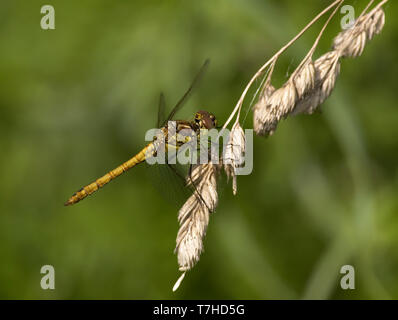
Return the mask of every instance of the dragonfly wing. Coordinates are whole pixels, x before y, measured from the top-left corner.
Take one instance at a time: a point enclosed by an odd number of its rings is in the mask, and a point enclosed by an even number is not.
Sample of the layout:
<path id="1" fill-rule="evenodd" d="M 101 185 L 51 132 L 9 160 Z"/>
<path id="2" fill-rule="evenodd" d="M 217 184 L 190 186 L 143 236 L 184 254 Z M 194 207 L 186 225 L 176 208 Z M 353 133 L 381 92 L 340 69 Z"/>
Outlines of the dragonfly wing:
<path id="1" fill-rule="evenodd" d="M 158 164 L 150 166 L 147 171 L 148 173 L 149 179 L 156 190 L 161 196 L 164 200 L 174 206 L 181 207 L 188 198 L 192 193 L 191 188 L 188 187 L 185 180 L 186 172 L 185 168 L 179 165 L 165 164 Z"/>
<path id="2" fill-rule="evenodd" d="M 165 125 L 166 122 L 172 120 L 175 115 L 184 105 L 193 91 L 200 81 L 204 74 L 211 60 L 207 59 L 195 77 L 191 85 L 182 97 L 177 103 L 172 110 L 166 120 L 162 125 Z"/>
<path id="3" fill-rule="evenodd" d="M 168 164 L 159 164 L 151 166 L 150 170 L 147 170 L 150 176 L 150 180 L 154 181 L 154 185 L 166 199 L 171 200 L 171 202 L 176 203 L 177 202 L 179 206 L 188 199 L 188 198 L 196 189 L 194 185 L 188 186 L 187 180 L 192 169 L 190 165 L 188 170 L 184 170 L 182 165 Z M 166 107 L 165 98 L 163 93 L 161 94 L 159 100 L 157 128 L 164 127 L 167 122 L 173 119 L 176 114 L 184 105 L 200 81 L 208 67 L 210 61 L 207 59 L 204 63 L 188 89 L 169 114 L 167 118 L 164 116 Z"/>
<path id="4" fill-rule="evenodd" d="M 163 93 L 160 94 L 158 109 L 158 115 L 157 124 L 157 128 L 161 128 L 165 122 L 166 121 L 165 110 L 166 108 L 165 97 Z"/>

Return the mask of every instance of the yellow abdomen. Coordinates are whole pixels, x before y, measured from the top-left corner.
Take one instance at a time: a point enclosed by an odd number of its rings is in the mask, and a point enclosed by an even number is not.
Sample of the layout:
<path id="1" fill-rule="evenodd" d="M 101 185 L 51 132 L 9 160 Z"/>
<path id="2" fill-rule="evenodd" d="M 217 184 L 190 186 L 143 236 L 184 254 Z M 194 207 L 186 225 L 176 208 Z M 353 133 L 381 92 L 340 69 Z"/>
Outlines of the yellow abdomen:
<path id="1" fill-rule="evenodd" d="M 153 143 L 149 143 L 146 147 L 142 149 L 139 153 L 127 161 L 116 168 L 90 184 L 82 188 L 73 195 L 65 204 L 65 206 L 71 205 L 76 203 L 93 193 L 129 169 L 144 161 L 147 154 L 152 154 L 154 148 Z"/>

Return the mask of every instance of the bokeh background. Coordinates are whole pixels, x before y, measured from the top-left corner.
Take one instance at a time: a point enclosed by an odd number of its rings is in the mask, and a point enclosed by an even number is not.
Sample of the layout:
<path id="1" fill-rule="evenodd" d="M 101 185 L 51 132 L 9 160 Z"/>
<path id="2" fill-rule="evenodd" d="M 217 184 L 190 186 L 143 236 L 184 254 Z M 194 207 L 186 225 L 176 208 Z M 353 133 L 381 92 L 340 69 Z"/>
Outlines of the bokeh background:
<path id="1" fill-rule="evenodd" d="M 7 299 L 283 299 L 384 299 L 398 298 L 398 152 L 397 65 L 398 21 L 396 3 L 392 0 L 385 8 L 387 21 L 383 32 L 367 45 L 363 57 L 342 61 L 342 71 L 333 94 L 316 115 L 290 118 L 280 124 L 275 135 L 268 139 L 254 137 L 254 173 L 238 178 L 239 193 L 234 198 L 229 185 L 222 190 L 218 210 L 212 215 L 205 241 L 205 251 L 196 267 L 188 273 L 180 289 L 174 294 L 171 289 L 179 274 L 173 249 L 178 228 L 177 217 L 178 207 L 160 195 L 145 166 L 135 168 L 76 206 L 64 207 L 63 203 L 75 191 L 129 158 L 143 146 L 145 131 L 155 125 L 159 92 L 164 91 L 169 108 L 178 100 L 205 59 L 210 57 L 211 65 L 199 88 L 181 113 L 179 118 L 191 118 L 194 111 L 204 108 L 215 113 L 221 123 L 228 117 L 246 84 L 257 69 L 331 1 L 319 0 L 106 1 L 20 1 L 2 0 L 0 6 L 0 159 L 1 171 L 0 194 L 0 298 Z M 305 55 L 323 24 L 325 17 L 279 59 L 273 85 L 283 83 Z M 40 28 L 40 7 L 48 3 L 56 8 L 56 30 L 46 32 Z M 356 272 L 356 290 L 340 289 L 340 267 L 347 264 L 354 265 Z M 40 286 L 40 267 L 46 264 L 55 266 L 56 289 L 44 291 Z M 317 57 L 329 50 L 333 38 L 339 31 L 340 13 L 327 30 L 317 52 Z M 355 6 L 358 15 L 368 1 L 345 1 Z M 250 112 L 243 127 L 252 128 L 252 116 Z"/>

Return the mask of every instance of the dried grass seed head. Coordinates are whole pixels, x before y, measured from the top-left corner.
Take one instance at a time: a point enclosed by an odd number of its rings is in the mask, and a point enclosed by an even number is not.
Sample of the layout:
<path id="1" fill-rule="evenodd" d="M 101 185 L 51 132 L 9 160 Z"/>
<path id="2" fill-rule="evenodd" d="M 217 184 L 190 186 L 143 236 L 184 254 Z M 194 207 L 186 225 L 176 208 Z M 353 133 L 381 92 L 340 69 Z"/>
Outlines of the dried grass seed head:
<path id="1" fill-rule="evenodd" d="M 320 106 L 331 94 L 335 86 L 336 81 L 340 71 L 340 66 L 339 53 L 336 51 L 332 51 L 323 55 L 314 62 L 315 76 L 315 85 L 313 89 L 305 92 L 297 102 L 292 115 L 303 114 L 313 114 Z"/>
<path id="2" fill-rule="evenodd" d="M 270 84 L 266 85 L 263 90 L 257 103 L 253 108 L 253 125 L 255 133 L 260 136 L 265 136 L 269 134 L 276 129 L 277 121 L 274 116 L 267 111 L 268 100 L 272 94 L 276 89 Z"/>
<path id="3" fill-rule="evenodd" d="M 315 87 L 316 73 L 314 64 L 311 59 L 310 61 L 309 59 L 299 70 L 292 75 L 293 80 L 296 90 L 297 94 L 297 98 L 300 99 L 304 97 L 308 92 L 312 91 Z"/>
<path id="4" fill-rule="evenodd" d="M 282 87 L 278 89 L 271 95 L 269 99 L 267 108 L 269 109 L 269 112 L 277 116 L 279 122 L 281 118 L 286 116 L 293 110 L 296 103 L 297 95 L 296 89 L 293 81 L 289 79 Z"/>
<path id="5" fill-rule="evenodd" d="M 336 81 L 340 72 L 340 57 L 338 51 L 330 51 L 319 58 L 315 61 L 316 77 L 316 87 L 320 89 L 320 104 L 322 104 L 331 94 L 335 86 Z"/>
<path id="6" fill-rule="evenodd" d="M 367 41 L 371 40 L 375 35 L 380 33 L 384 27 L 385 21 L 385 15 L 383 10 L 381 7 L 373 13 L 369 13 L 364 15 L 358 19 L 355 25 L 351 28 L 343 31 L 338 34 L 335 38 L 333 42 L 333 50 L 339 51 L 342 57 L 356 57 L 360 56 L 363 52 L 366 45 Z"/>
<path id="7" fill-rule="evenodd" d="M 228 179 L 232 177 L 233 185 L 233 194 L 236 195 L 237 191 L 237 186 L 236 169 L 242 166 L 244 162 L 245 148 L 246 144 L 244 132 L 238 121 L 232 128 L 227 143 L 225 151 L 223 155 L 223 161 L 224 169 L 227 175 Z"/>
<path id="8" fill-rule="evenodd" d="M 319 107 L 321 105 L 322 97 L 321 89 L 319 88 L 318 88 L 311 91 L 302 97 L 296 104 L 295 108 L 291 114 L 293 115 L 304 114 L 313 114 Z"/>
<path id="9" fill-rule="evenodd" d="M 272 135 L 276 129 L 278 123 L 281 119 L 286 117 L 293 110 L 297 100 L 297 92 L 293 81 L 290 78 L 282 87 L 272 92 L 270 96 L 257 104 L 254 109 L 254 126 L 255 132 L 259 135 Z"/>
<path id="10" fill-rule="evenodd" d="M 198 165 L 193 169 L 191 183 L 195 185 L 194 192 L 182 207 L 179 212 L 178 218 L 180 226 L 177 236 L 175 252 L 176 252 L 180 271 L 185 271 L 189 270 L 198 262 L 203 249 L 203 241 L 209 221 L 210 213 L 214 212 L 218 204 L 217 179 L 218 166 L 210 162 L 210 163 Z"/>

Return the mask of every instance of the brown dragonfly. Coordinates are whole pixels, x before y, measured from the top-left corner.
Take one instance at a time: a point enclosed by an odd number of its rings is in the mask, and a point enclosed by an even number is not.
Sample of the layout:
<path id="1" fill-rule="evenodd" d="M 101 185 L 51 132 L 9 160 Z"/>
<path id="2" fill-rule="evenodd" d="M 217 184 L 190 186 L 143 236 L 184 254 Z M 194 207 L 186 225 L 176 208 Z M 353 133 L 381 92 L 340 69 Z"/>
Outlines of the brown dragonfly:
<path id="1" fill-rule="evenodd" d="M 158 125 L 163 135 L 166 150 L 172 148 L 179 149 L 183 142 L 175 139 L 179 132 L 191 132 L 195 133 L 196 137 L 199 137 L 201 130 L 205 129 L 209 130 L 217 127 L 217 122 L 216 118 L 212 113 L 202 110 L 196 112 L 192 121 L 180 120 L 173 121 L 174 126 L 172 137 L 169 133 L 169 129 L 168 124 L 182 107 L 189 97 L 207 68 L 209 61 L 207 59 L 191 85 L 182 97 L 174 107 L 167 118 L 163 121 L 165 109 L 165 100 L 162 93 L 160 97 L 158 113 Z M 101 188 L 120 175 L 130 169 L 143 162 L 150 157 L 154 156 L 158 153 L 159 145 L 157 142 L 157 137 L 152 141 L 143 148 L 143 149 L 130 159 L 91 183 L 85 186 L 71 196 L 65 204 L 67 206 L 77 203 Z M 185 139 L 185 143 L 190 139 Z M 174 172 L 176 170 L 172 168 Z"/>

